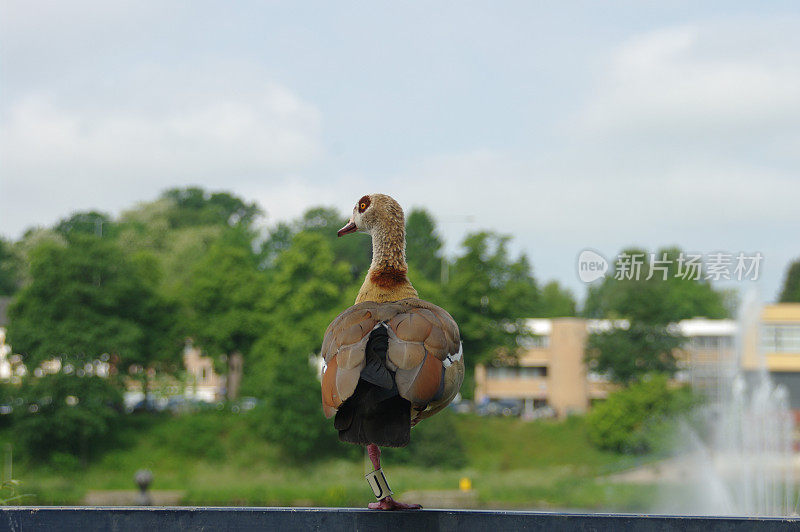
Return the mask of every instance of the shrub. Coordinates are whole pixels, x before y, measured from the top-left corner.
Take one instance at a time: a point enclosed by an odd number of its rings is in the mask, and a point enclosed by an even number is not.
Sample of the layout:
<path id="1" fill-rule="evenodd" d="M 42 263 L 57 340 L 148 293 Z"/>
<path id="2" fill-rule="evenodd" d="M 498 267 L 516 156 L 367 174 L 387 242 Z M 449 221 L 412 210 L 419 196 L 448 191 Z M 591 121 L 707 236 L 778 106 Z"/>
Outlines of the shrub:
<path id="1" fill-rule="evenodd" d="M 47 459 L 55 456 L 59 466 L 71 461 L 63 456 L 70 455 L 79 458 L 85 464 L 88 458 L 104 447 L 112 445 L 120 425 L 122 396 L 108 379 L 92 376 L 80 377 L 74 374 L 56 373 L 37 378 L 28 378 L 18 390 L 14 402 L 13 425 L 14 438 L 19 445 L 34 458 Z"/>
<path id="2" fill-rule="evenodd" d="M 450 409 L 446 409 L 431 418 L 421 421 L 411 432 L 411 441 L 406 448 L 391 451 L 394 460 L 405 463 L 410 463 L 418 466 L 448 469 L 457 469 L 466 465 L 467 461 L 466 452 L 460 438 L 456 437 L 456 424 L 454 418 L 455 414 Z"/>
<path id="3" fill-rule="evenodd" d="M 263 379 L 262 403 L 251 412 L 250 418 L 256 431 L 265 438 L 279 445 L 285 456 L 292 459 L 308 459 L 320 457 L 336 446 L 336 438 L 332 423 L 324 418 L 321 405 L 320 384 L 308 362 L 308 355 L 300 350 L 284 337 L 275 334 L 273 338 L 262 338 L 253 347 L 253 358 L 261 362 Z"/>
<path id="4" fill-rule="evenodd" d="M 174 417 L 169 424 L 160 427 L 156 431 L 150 433 L 159 446 L 163 445 L 178 454 L 198 459 L 202 458 L 213 461 L 217 461 L 225 458 L 225 450 L 222 444 L 224 435 L 233 421 L 230 413 L 214 411 L 207 411 Z"/>
<path id="5" fill-rule="evenodd" d="M 688 387 L 673 388 L 669 386 L 667 377 L 662 375 L 653 375 L 610 394 L 607 400 L 594 406 L 587 418 L 588 439 L 596 446 L 603 449 L 632 454 L 640 454 L 658 450 L 665 444 L 674 420 L 677 415 L 690 409 L 697 402 Z"/>

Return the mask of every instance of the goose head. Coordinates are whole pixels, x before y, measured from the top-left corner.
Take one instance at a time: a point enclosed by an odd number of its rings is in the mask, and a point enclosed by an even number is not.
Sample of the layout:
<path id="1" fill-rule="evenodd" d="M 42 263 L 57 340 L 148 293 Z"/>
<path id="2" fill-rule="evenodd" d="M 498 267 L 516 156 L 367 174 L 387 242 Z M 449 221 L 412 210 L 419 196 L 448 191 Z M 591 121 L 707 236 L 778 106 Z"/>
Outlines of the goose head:
<path id="1" fill-rule="evenodd" d="M 404 215 L 401 206 L 389 195 L 375 193 L 360 197 L 354 206 L 352 215 L 348 223 L 337 232 L 338 237 L 355 232 L 362 232 L 369 233 L 373 238 L 399 232 L 404 235 Z"/>

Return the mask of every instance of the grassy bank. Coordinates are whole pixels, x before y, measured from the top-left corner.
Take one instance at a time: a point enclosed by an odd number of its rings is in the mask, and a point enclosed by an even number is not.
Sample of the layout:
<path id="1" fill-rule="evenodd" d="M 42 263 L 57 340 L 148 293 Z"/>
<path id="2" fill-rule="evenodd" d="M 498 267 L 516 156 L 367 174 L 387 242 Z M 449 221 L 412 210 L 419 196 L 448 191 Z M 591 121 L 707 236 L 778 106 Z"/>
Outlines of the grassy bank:
<path id="1" fill-rule="evenodd" d="M 184 490 L 183 505 L 257 505 L 364 506 L 372 497 L 363 479 L 366 463 L 359 450 L 351 446 L 335 450 L 330 458 L 304 464 L 288 464 L 275 447 L 255 436 L 245 415 L 205 412 L 178 417 L 162 416 L 131 417 L 122 439 L 123 443 L 82 467 L 68 460 L 47 464 L 18 459 L 13 475 L 23 483 L 20 491 L 33 494 L 26 502 L 38 504 L 79 504 L 88 490 L 133 489 L 133 472 L 144 467 L 153 471 L 155 479 L 152 489 Z M 640 460 L 598 450 L 588 445 L 583 418 L 572 418 L 563 422 L 548 421 L 526 422 L 516 419 L 452 415 L 453 437 L 461 440 L 466 465 L 455 469 L 419 466 L 398 451 L 386 449 L 383 462 L 394 491 L 399 494 L 409 490 L 456 490 L 461 477 L 470 478 L 476 491 L 475 506 L 490 508 L 571 508 L 628 511 L 647 509 L 653 491 L 639 486 L 611 484 L 602 480 L 605 475 L 637 465 Z"/>

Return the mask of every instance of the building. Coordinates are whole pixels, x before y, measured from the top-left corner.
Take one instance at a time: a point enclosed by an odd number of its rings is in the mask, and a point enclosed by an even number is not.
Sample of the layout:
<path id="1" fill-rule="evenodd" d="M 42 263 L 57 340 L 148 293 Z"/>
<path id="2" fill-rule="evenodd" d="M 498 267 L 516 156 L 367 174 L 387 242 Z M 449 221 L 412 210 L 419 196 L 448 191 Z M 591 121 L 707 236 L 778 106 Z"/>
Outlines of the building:
<path id="1" fill-rule="evenodd" d="M 791 409 L 800 411 L 800 303 L 782 303 L 780 304 L 766 305 L 762 310 L 757 328 L 744 337 L 744 345 L 743 368 L 752 374 L 758 373 L 763 369 L 767 370 L 776 384 L 783 385 L 789 392 Z"/>
<path id="2" fill-rule="evenodd" d="M 476 401 L 507 399 L 522 400 L 524 416 L 534 414 L 539 408 L 548 407 L 559 417 L 574 413 L 584 413 L 594 401 L 605 399 L 614 386 L 602 375 L 589 371 L 584 362 L 584 352 L 589 334 L 617 328 L 627 328 L 630 324 L 625 320 L 588 320 L 580 318 L 530 319 L 527 324 L 534 334 L 530 344 L 522 347 L 517 366 L 505 367 L 477 366 L 475 376 L 476 386 L 475 393 Z M 675 324 L 678 331 L 689 339 L 678 354 L 679 366 L 678 379 L 690 382 L 697 388 L 712 396 L 718 394 L 721 372 L 725 370 L 723 362 L 732 359 L 734 341 L 738 325 L 732 320 L 710 320 L 703 318 L 696 318 Z"/>
<path id="3" fill-rule="evenodd" d="M 605 379 L 588 372 L 584 362 L 584 351 L 590 328 L 602 326 L 597 320 L 587 320 L 579 318 L 557 318 L 553 319 L 530 319 L 527 324 L 534 334 L 530 345 L 523 346 L 518 361 L 518 367 L 495 367 L 480 365 L 476 366 L 475 379 L 476 383 L 475 398 L 479 402 L 489 399 L 517 399 L 523 401 L 523 413 L 529 415 L 541 407 L 551 407 L 559 417 L 574 412 L 585 412 L 592 401 L 605 398 L 612 387 Z"/>
<path id="4" fill-rule="evenodd" d="M 183 360 L 187 375 L 187 379 L 185 393 L 186 397 L 207 402 L 213 402 L 219 400 L 223 397 L 224 384 L 222 379 L 214 370 L 212 357 L 202 355 L 202 351 L 190 342 L 187 342 L 183 355 Z"/>
<path id="5" fill-rule="evenodd" d="M 677 381 L 690 383 L 693 389 L 704 394 L 712 401 L 718 401 L 722 399 L 725 392 L 724 388 L 731 379 L 733 373 L 737 371 L 739 362 L 734 350 L 739 327 L 737 321 L 727 319 L 719 320 L 700 318 L 679 321 L 676 331 L 688 339 L 678 354 L 678 365 L 680 369 L 676 375 Z"/>
<path id="6" fill-rule="evenodd" d="M 0 297 L 0 382 L 17 379 L 23 375 L 25 370 L 24 366 L 21 366 L 21 361 L 18 356 L 13 355 L 11 347 L 6 342 L 7 310 L 11 300 L 11 297 Z"/>

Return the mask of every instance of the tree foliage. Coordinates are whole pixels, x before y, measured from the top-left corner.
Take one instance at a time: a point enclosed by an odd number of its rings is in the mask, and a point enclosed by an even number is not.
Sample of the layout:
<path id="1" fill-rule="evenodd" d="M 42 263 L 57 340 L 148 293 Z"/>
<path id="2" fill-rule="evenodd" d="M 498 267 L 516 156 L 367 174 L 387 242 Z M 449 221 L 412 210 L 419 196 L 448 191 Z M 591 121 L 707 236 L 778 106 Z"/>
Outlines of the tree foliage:
<path id="1" fill-rule="evenodd" d="M 614 275 L 607 276 L 600 285 L 589 288 L 584 314 L 593 318 L 628 319 L 631 328 L 612 330 L 591 335 L 586 348 L 586 358 L 591 368 L 607 374 L 616 382 L 631 382 L 651 372 L 662 372 L 671 376 L 676 370 L 675 350 L 685 341 L 678 333 L 669 328 L 669 324 L 694 317 L 723 318 L 728 316 L 725 294 L 714 289 L 703 277 L 702 269 L 698 272 L 699 281 L 681 275 L 680 248 L 666 248 L 656 252 L 656 264 L 645 250 L 626 249 L 618 257 L 640 257 L 639 271 L 629 269 L 633 259 L 625 267 L 621 258 L 615 263 Z"/>
<path id="2" fill-rule="evenodd" d="M 619 279 L 623 261 L 619 260 L 615 263 L 614 275 L 607 276 L 599 285 L 589 287 L 583 315 L 594 318 L 626 318 L 647 323 L 665 324 L 700 316 L 711 318 L 723 318 L 728 317 L 723 293 L 715 290 L 708 281 L 704 280 L 701 270 L 699 281 L 678 276 L 680 248 L 663 248 L 656 253 L 656 259 L 670 261 L 666 266 L 666 275 L 655 268 L 652 276 L 649 280 L 651 264 L 649 253 L 639 249 L 626 249 L 619 255 L 640 256 L 642 260 L 639 279 Z M 652 263 L 654 267 L 662 264 Z"/>
<path id="3" fill-rule="evenodd" d="M 265 316 L 256 308 L 267 290 L 266 275 L 256 268 L 256 257 L 248 247 L 230 240 L 220 239 L 211 245 L 210 249 L 194 267 L 183 293 L 185 303 L 190 310 L 191 316 L 186 325 L 186 332 L 196 340 L 204 349 L 213 354 L 247 353 L 263 331 Z"/>
<path id="4" fill-rule="evenodd" d="M 557 281 L 550 281 L 541 289 L 541 302 L 540 306 L 541 310 L 537 313 L 537 317 L 547 318 L 566 317 L 576 316 L 576 304 L 574 296 L 570 290 L 561 287 Z"/>
<path id="5" fill-rule="evenodd" d="M 279 444 L 286 455 L 294 459 L 308 459 L 319 455 L 320 451 L 335 446 L 335 433 L 321 415 L 319 381 L 309 362 L 320 350 L 323 334 L 330 321 L 350 304 L 346 298 L 354 296 L 354 290 L 345 290 L 351 279 L 348 264 L 337 261 L 327 239 L 315 231 L 302 231 L 294 236 L 289 247 L 278 257 L 270 274 L 269 283 L 270 289 L 264 293 L 260 308 L 266 320 L 260 338 L 252 350 L 250 370 L 246 375 L 243 388 L 248 394 L 263 398 L 264 404 L 253 414 L 258 417 L 259 430 L 269 439 Z"/>
<path id="6" fill-rule="evenodd" d="M 432 217 L 425 209 L 417 208 L 411 210 L 406 219 L 406 251 L 407 259 L 410 269 L 414 270 L 429 281 L 440 281 L 441 275 L 443 258 L 441 254 L 443 243 L 436 230 L 435 223 Z"/>
<path id="7" fill-rule="evenodd" d="M 524 255 L 516 259 L 510 257 L 507 249 L 509 237 L 487 232 L 479 232 L 468 235 L 463 242 L 464 253 L 456 259 L 451 270 L 449 282 L 445 287 L 447 308 L 460 326 L 465 353 L 469 353 L 465 360 L 470 368 L 479 362 L 492 360 L 501 350 L 510 355 L 515 351 L 518 337 L 524 329 L 524 319 L 535 315 L 540 308 L 540 294 L 527 259 Z"/>
<path id="8" fill-rule="evenodd" d="M 172 328 L 170 309 L 156 292 L 155 271 L 144 261 L 128 260 L 114 242 L 90 236 L 74 235 L 68 245 L 44 242 L 30 253 L 31 283 L 21 290 L 9 309 L 9 340 L 17 351 L 25 355 L 26 364 L 31 368 L 55 356 L 81 363 L 95 359 L 105 353 L 118 355 L 124 364 L 145 363 L 165 354 L 162 350 L 170 344 Z"/>
<path id="9" fill-rule="evenodd" d="M 190 187 L 181 189 L 171 189 L 164 192 L 162 198 L 169 201 L 173 207 L 167 212 L 167 218 L 171 228 L 192 227 L 212 225 L 249 227 L 262 213 L 261 209 L 254 203 L 248 203 L 226 192 L 210 193 L 198 187 Z"/>
<path id="10" fill-rule="evenodd" d="M 12 243 L 4 239 L 0 238 L 0 296 L 9 296 L 14 294 L 20 287 L 22 278 L 20 259 L 18 255 L 15 251 Z"/>
<path id="11" fill-rule="evenodd" d="M 398 461 L 415 465 L 419 467 L 428 467 L 440 469 L 457 469 L 467 465 L 467 453 L 461 438 L 455 437 L 456 431 L 455 414 L 449 409 L 445 409 L 436 415 L 436 419 L 432 422 L 422 422 L 414 427 L 409 445 L 405 448 L 393 449 L 389 451 L 392 462 Z"/>
<path id="12" fill-rule="evenodd" d="M 665 447 L 670 434 L 675 432 L 672 423 L 677 415 L 688 411 L 697 402 L 688 387 L 672 388 L 664 375 L 654 375 L 630 386 L 611 393 L 605 401 L 594 406 L 587 416 L 588 437 L 593 444 L 602 449 L 631 454 L 642 454 Z"/>
<path id="13" fill-rule="evenodd" d="M 293 357 L 297 361 L 307 361 L 309 356 L 319 352 L 324 331 L 334 317 L 352 303 L 356 288 L 346 290 L 350 279 L 348 264 L 335 261 L 333 252 L 325 239 L 319 233 L 301 232 L 294 236 L 291 245 L 278 259 L 273 269 L 269 271 L 268 288 L 262 295 L 258 308 L 265 321 L 260 337 L 268 341 L 272 339 L 291 349 L 285 356 Z M 263 397 L 271 391 L 263 383 L 261 376 L 265 367 L 274 362 L 265 359 L 260 355 L 273 352 L 263 349 L 252 356 L 254 368 L 245 378 L 245 388 L 250 394 Z M 286 331 L 292 332 L 287 338 Z"/>
<path id="14" fill-rule="evenodd" d="M 614 328 L 608 331 L 590 335 L 586 347 L 586 356 L 589 366 L 593 370 L 608 375 L 614 382 L 629 383 L 652 373 L 674 374 L 677 368 L 676 351 L 685 339 L 666 326 L 633 321 L 628 328 Z"/>
<path id="15" fill-rule="evenodd" d="M 74 213 L 69 217 L 58 222 L 54 228 L 55 232 L 67 238 L 76 235 L 89 235 L 102 236 L 107 235 L 110 227 L 114 233 L 113 222 L 110 216 L 104 213 L 92 211 Z"/>
<path id="16" fill-rule="evenodd" d="M 37 378 L 27 378 L 15 394 L 14 407 L 14 437 L 21 448 L 35 458 L 48 459 L 61 454 L 77 458 L 84 462 L 99 451 L 114 445 L 122 409 L 122 396 L 107 378 L 96 376 L 79 376 L 74 372 L 68 373 L 60 372 Z"/>
<path id="17" fill-rule="evenodd" d="M 363 277 L 371 262 L 371 241 L 367 235 L 358 234 L 343 238 L 336 237 L 338 229 L 345 225 L 347 219 L 334 209 L 326 207 L 315 207 L 308 210 L 298 219 L 291 223 L 280 223 L 272 229 L 268 238 L 261 247 L 265 265 L 272 265 L 280 254 L 291 246 L 293 238 L 300 233 L 313 234 L 322 238 L 333 253 L 335 262 L 348 264 L 351 281 Z"/>
<path id="18" fill-rule="evenodd" d="M 296 333 L 287 329 L 282 329 L 260 339 L 253 349 L 253 356 L 261 361 L 259 376 L 263 389 L 264 403 L 252 412 L 256 430 L 269 440 L 277 443 L 286 457 L 297 460 L 317 458 L 336 445 L 336 436 L 330 422 L 324 419 L 321 409 L 319 383 L 309 363 L 309 355 L 298 347 Z"/>
<path id="19" fill-rule="evenodd" d="M 800 303 L 800 260 L 797 260 L 790 264 L 787 270 L 786 275 L 780 296 L 780 302 L 786 303 L 789 302 Z"/>

